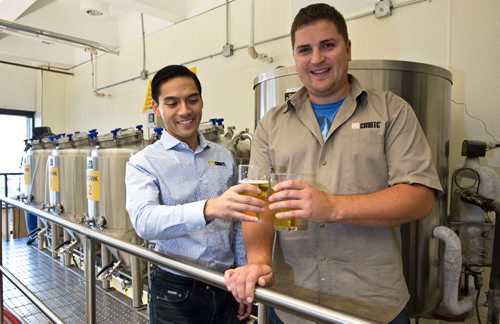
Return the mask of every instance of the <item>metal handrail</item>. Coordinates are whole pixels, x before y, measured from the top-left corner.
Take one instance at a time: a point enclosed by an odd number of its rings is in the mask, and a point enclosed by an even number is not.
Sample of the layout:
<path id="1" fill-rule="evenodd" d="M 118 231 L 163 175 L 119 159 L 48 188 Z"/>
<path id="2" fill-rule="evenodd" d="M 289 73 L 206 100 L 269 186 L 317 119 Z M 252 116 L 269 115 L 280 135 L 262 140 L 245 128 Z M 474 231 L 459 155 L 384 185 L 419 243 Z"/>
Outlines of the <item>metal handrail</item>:
<path id="1" fill-rule="evenodd" d="M 106 234 L 72 222 L 16 200 L 0 196 L 0 200 L 43 218 L 56 224 L 87 236 L 84 245 L 87 307 L 87 323 L 95 323 L 95 267 L 93 254 L 94 244 L 92 239 L 160 265 L 182 274 L 204 282 L 222 289 L 226 289 L 223 275 L 210 269 L 202 268 L 198 265 L 178 261 L 168 258 L 163 255 L 146 248 L 117 239 Z M 314 321 L 338 323 L 375 323 L 373 321 L 329 308 L 280 293 L 268 288 L 256 287 L 255 292 L 255 300 L 270 306 L 286 309 L 295 314 Z"/>

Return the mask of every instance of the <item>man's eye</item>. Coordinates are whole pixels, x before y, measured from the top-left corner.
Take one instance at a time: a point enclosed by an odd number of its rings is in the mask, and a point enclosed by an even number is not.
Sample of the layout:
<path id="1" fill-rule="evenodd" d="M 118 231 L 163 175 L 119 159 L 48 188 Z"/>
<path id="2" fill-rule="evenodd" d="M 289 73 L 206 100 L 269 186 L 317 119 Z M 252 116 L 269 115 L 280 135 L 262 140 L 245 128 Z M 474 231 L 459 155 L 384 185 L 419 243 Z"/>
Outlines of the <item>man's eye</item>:
<path id="1" fill-rule="evenodd" d="M 189 98 L 188 103 L 193 105 L 194 104 L 198 103 L 199 101 L 199 99 L 197 98 L 193 98 L 195 99 L 190 99 Z"/>
<path id="2" fill-rule="evenodd" d="M 326 43 L 322 45 L 322 47 L 327 49 L 335 47 L 335 44 L 333 43 Z"/>
<path id="3" fill-rule="evenodd" d="M 310 52 L 310 48 L 299 48 L 298 51 L 299 54 L 305 54 L 309 52 Z"/>
<path id="4" fill-rule="evenodd" d="M 173 107 L 177 106 L 178 103 L 174 101 L 172 102 L 165 102 L 165 105 L 170 108 L 174 108 Z"/>

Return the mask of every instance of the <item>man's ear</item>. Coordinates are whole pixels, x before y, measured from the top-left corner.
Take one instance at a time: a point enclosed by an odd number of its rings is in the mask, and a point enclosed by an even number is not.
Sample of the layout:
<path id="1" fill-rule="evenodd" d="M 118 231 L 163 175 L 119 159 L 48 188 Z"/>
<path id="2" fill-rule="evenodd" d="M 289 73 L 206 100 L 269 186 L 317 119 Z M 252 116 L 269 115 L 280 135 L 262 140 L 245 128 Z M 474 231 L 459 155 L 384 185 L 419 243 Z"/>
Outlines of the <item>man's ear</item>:
<path id="1" fill-rule="evenodd" d="M 155 115 L 158 117 L 161 117 L 161 113 L 158 105 L 153 98 L 151 101 L 151 106 Z"/>

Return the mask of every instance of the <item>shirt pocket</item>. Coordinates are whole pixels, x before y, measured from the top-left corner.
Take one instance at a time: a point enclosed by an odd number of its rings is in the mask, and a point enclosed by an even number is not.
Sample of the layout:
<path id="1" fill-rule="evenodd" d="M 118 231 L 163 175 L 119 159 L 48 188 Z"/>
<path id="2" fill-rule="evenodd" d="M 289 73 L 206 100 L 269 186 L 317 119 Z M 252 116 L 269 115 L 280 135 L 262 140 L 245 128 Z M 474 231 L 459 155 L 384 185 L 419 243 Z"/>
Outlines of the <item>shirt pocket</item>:
<path id="1" fill-rule="evenodd" d="M 377 191 L 388 186 L 388 174 L 386 157 L 385 152 L 385 138 L 384 134 L 377 130 L 359 130 L 356 132 L 343 135 L 342 140 L 342 166 L 343 170 L 342 175 L 342 190 L 341 194 L 369 193 Z"/>

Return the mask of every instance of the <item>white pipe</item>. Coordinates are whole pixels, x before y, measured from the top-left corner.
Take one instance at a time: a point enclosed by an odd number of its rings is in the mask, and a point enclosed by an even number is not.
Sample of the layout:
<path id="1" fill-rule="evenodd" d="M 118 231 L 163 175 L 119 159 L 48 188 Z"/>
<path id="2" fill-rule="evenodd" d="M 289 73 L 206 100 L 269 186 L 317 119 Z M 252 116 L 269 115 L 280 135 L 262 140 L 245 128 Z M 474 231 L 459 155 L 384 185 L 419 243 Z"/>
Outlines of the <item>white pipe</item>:
<path id="1" fill-rule="evenodd" d="M 432 233 L 434 238 L 438 238 L 444 242 L 445 246 L 444 258 L 443 262 L 444 268 L 444 281 L 443 298 L 441 304 L 450 314 L 455 315 L 463 314 L 471 310 L 473 307 L 471 300 L 465 299 L 459 301 L 458 298 L 459 280 L 461 271 L 462 259 L 461 245 L 458 236 L 450 228 L 443 226 L 438 226 L 434 228 Z"/>
<path id="2" fill-rule="evenodd" d="M 250 11 L 250 39 L 249 43 L 248 52 L 250 56 L 252 59 L 256 59 L 258 56 L 258 54 L 254 47 L 254 0 L 249 0 L 250 4 L 249 13 Z"/>

